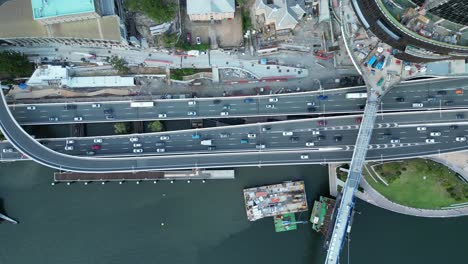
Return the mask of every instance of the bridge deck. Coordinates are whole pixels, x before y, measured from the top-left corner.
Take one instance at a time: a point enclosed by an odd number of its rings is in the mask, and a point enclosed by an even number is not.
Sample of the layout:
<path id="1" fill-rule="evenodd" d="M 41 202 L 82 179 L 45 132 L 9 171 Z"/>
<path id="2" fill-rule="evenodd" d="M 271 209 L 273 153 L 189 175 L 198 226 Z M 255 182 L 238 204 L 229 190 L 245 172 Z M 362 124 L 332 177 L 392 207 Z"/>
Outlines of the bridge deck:
<path id="1" fill-rule="evenodd" d="M 358 136 L 356 142 L 356 146 L 353 155 L 347 180 L 343 189 L 342 198 L 339 206 L 335 224 L 330 242 L 326 260 L 326 264 L 338 263 L 339 255 L 344 239 L 350 215 L 354 205 L 354 193 L 358 186 L 363 166 L 371 137 L 378 108 L 379 102 L 375 94 L 371 93 L 366 106 Z"/>

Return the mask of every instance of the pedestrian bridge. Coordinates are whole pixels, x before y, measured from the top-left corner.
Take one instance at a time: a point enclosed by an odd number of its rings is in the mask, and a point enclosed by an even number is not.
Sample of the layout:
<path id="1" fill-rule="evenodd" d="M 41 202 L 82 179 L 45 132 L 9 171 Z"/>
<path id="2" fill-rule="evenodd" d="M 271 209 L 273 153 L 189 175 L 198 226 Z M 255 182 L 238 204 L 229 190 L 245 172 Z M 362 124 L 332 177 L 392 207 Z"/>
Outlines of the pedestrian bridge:
<path id="1" fill-rule="evenodd" d="M 367 101 L 363 117 L 357 138 L 356 143 L 351 162 L 347 180 L 343 188 L 341 200 L 337 212 L 336 219 L 328 247 L 326 260 L 326 264 L 333 264 L 338 263 L 340 253 L 345 237 L 350 218 L 354 205 L 354 195 L 359 183 L 369 144 L 372 134 L 379 104 L 379 99 L 375 93 L 371 93 Z"/>

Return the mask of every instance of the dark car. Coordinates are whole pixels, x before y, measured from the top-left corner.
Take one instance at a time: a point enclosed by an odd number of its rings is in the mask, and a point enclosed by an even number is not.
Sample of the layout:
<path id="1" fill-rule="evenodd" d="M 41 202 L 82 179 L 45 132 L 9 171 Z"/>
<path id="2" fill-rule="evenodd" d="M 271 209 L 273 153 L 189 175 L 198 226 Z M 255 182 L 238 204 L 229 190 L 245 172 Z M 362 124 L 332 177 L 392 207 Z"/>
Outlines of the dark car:
<path id="1" fill-rule="evenodd" d="M 64 109 L 67 110 L 72 110 L 77 108 L 77 106 L 72 104 L 68 104 L 64 106 Z"/>
<path id="2" fill-rule="evenodd" d="M 223 100 L 217 99 L 215 100 L 213 100 L 213 104 L 220 104 L 222 101 Z"/>
<path id="3" fill-rule="evenodd" d="M 105 115 L 111 115 L 113 113 L 113 109 L 104 109 L 103 111 Z"/>
<path id="4" fill-rule="evenodd" d="M 328 96 L 326 95 L 320 95 L 316 97 L 320 100 L 327 100 L 328 98 Z"/>
<path id="5" fill-rule="evenodd" d="M 362 118 L 361 117 L 357 117 L 355 120 L 355 123 L 360 124 L 362 122 Z"/>
<path id="6" fill-rule="evenodd" d="M 334 141 L 337 142 L 341 142 L 342 140 L 342 136 L 340 135 L 338 135 L 334 137 Z"/>
<path id="7" fill-rule="evenodd" d="M 325 120 L 319 120 L 318 122 L 317 120 L 317 125 L 322 126 L 326 126 L 327 125 L 327 121 Z"/>
<path id="8" fill-rule="evenodd" d="M 448 93 L 445 91 L 437 91 L 437 95 L 445 95 Z"/>
<path id="9" fill-rule="evenodd" d="M 403 102 L 406 100 L 402 97 L 399 97 L 395 99 L 397 102 Z"/>
<path id="10" fill-rule="evenodd" d="M 365 109 L 365 105 L 358 105 L 359 109 L 360 110 L 364 110 Z"/>
<path id="11" fill-rule="evenodd" d="M 456 118 L 459 119 L 464 119 L 464 117 L 465 117 L 463 113 L 458 113 L 457 115 L 456 113 Z"/>
<path id="12" fill-rule="evenodd" d="M 387 132 L 383 134 L 383 138 L 386 139 L 390 138 L 391 137 L 391 133 Z"/>
<path id="13" fill-rule="evenodd" d="M 250 98 L 245 98 L 244 101 L 244 103 L 253 103 L 256 101 L 254 99 Z"/>
<path id="14" fill-rule="evenodd" d="M 445 104 L 447 106 L 449 106 L 454 104 L 454 101 L 450 100 L 448 101 L 446 101 Z"/>
<path id="15" fill-rule="evenodd" d="M 315 112 L 316 110 L 316 108 L 314 107 L 309 107 L 307 108 L 308 112 Z"/>
<path id="16" fill-rule="evenodd" d="M 326 139 L 327 138 L 323 135 L 319 135 L 316 137 L 317 141 L 321 141 Z"/>
<path id="17" fill-rule="evenodd" d="M 191 43 L 191 33 L 186 33 L 186 41 L 189 43 Z"/>
<path id="18" fill-rule="evenodd" d="M 456 125 L 451 125 L 450 124 L 449 129 L 454 130 L 458 128 L 458 126 Z"/>
<path id="19" fill-rule="evenodd" d="M 298 143 L 299 141 L 299 137 L 290 137 L 290 142 L 293 143 Z"/>

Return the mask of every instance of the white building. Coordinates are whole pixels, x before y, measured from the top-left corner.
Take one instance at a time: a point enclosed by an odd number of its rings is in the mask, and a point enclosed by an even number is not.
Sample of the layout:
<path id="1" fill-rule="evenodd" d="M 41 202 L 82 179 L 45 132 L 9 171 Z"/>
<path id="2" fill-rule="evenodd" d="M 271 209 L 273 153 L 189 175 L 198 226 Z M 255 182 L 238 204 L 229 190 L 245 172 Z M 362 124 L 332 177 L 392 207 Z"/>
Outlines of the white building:
<path id="1" fill-rule="evenodd" d="M 191 21 L 207 21 L 214 20 L 233 19 L 235 11 L 235 0 L 187 0 L 187 13 Z"/>
<path id="2" fill-rule="evenodd" d="M 36 69 L 31 77 L 26 83 L 28 86 L 35 87 L 49 87 L 78 88 L 111 87 L 126 87 L 135 86 L 134 79 L 133 77 L 107 76 L 79 77 L 69 77 L 69 69 L 61 66 L 43 65 Z"/>
<path id="3" fill-rule="evenodd" d="M 264 15 L 265 19 L 265 24 L 274 24 L 277 31 L 280 30 L 287 30 L 285 29 L 293 30 L 302 18 L 306 13 L 304 8 L 304 0 L 256 0 L 255 5 L 255 15 Z"/>

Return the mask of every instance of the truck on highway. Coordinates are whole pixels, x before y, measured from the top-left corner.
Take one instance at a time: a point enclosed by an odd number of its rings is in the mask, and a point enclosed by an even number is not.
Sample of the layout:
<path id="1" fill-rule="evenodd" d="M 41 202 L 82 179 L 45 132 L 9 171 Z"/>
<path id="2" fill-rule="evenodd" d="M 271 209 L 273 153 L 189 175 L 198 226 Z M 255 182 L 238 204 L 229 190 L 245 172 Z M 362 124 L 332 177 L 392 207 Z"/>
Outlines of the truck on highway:
<path id="1" fill-rule="evenodd" d="M 201 145 L 207 146 L 211 146 L 213 143 L 211 139 L 206 139 L 208 140 L 203 140 L 201 141 Z"/>
<path id="2" fill-rule="evenodd" d="M 130 107 L 134 108 L 143 107 L 153 107 L 155 103 L 150 101 L 150 102 L 146 101 L 148 102 L 132 102 L 130 103 Z"/>
<path id="3" fill-rule="evenodd" d="M 345 96 L 346 99 L 354 99 L 367 98 L 367 93 L 347 93 Z"/>

